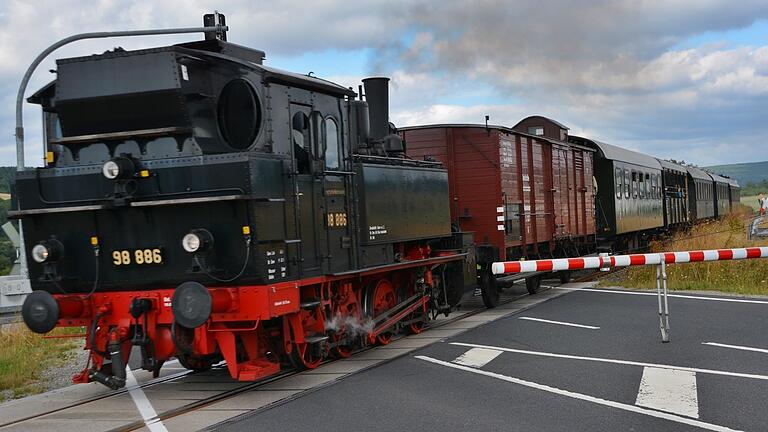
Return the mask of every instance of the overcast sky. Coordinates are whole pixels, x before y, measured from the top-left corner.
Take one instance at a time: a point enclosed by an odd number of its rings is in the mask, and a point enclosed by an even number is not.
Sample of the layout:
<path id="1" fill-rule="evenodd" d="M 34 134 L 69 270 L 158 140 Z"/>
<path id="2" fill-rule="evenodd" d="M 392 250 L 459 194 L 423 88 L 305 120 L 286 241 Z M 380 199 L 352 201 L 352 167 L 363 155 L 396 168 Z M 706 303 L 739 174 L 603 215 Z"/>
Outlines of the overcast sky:
<path id="1" fill-rule="evenodd" d="M 355 88 L 362 77 L 373 75 L 392 76 L 391 119 L 399 126 L 444 122 L 482 123 L 487 113 L 492 123 L 511 126 L 528 115 L 545 115 L 566 124 L 575 133 L 658 156 L 704 165 L 768 160 L 768 0 L 624 0 L 606 1 L 562 0 L 456 0 L 315 1 L 179 0 L 148 1 L 116 0 L 1 0 L 0 5 L 0 165 L 15 165 L 14 103 L 21 75 L 35 56 L 48 45 L 75 32 L 199 26 L 203 13 L 217 9 L 227 15 L 230 41 L 267 51 L 267 64 L 301 73 L 308 72 Z M 35 74 L 27 96 L 53 78 L 54 58 L 99 53 L 117 46 L 129 49 L 156 46 L 201 38 L 197 34 L 178 37 L 122 39 L 80 42 L 57 51 Z M 39 109 L 25 105 L 28 165 L 42 161 Z"/>

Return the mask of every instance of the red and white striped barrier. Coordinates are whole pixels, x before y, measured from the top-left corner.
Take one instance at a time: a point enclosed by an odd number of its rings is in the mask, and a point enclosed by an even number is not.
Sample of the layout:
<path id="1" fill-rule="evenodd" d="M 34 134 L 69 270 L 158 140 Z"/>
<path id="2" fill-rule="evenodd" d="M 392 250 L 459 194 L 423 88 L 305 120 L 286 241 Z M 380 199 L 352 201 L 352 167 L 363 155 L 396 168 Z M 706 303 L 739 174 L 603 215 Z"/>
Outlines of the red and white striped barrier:
<path id="1" fill-rule="evenodd" d="M 554 259 L 520 261 L 496 262 L 492 264 L 492 274 L 501 274 L 552 271 L 589 269 L 632 266 L 637 265 L 659 265 L 663 257 L 666 264 L 679 263 L 750 259 L 759 258 L 768 258 L 768 247 L 745 248 L 672 252 L 592 257 Z"/>

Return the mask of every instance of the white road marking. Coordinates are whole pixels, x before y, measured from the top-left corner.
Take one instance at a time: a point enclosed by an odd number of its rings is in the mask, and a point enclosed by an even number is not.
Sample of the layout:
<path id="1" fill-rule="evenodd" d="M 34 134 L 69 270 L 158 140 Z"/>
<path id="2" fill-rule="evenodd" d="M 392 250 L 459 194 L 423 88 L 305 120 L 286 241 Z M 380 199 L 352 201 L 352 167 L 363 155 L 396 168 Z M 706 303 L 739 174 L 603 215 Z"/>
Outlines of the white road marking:
<path id="1" fill-rule="evenodd" d="M 130 369 L 130 367 L 126 367 L 126 384 L 129 388 L 129 394 L 143 419 L 147 428 L 152 432 L 168 432 L 162 421 L 158 417 L 157 413 L 149 400 L 143 391 L 139 386 L 134 375 Z"/>
<path id="2" fill-rule="evenodd" d="M 668 294 L 668 297 L 710 301 L 716 301 L 740 303 L 763 304 L 768 304 L 768 301 L 744 299 L 709 297 L 689 295 L 675 294 Z M 603 293 L 620 294 L 635 295 L 652 296 L 656 297 L 658 293 L 654 292 L 628 291 L 600 289 L 580 288 L 574 288 L 554 286 L 553 288 L 561 290 L 578 291 L 583 291 Z"/>
<path id="3" fill-rule="evenodd" d="M 743 373 L 678 366 L 615 359 L 590 357 L 535 351 L 525 350 L 492 346 L 455 342 L 451 342 L 452 345 L 491 349 L 515 353 L 557 358 L 562 358 L 616 364 L 620 364 L 644 367 L 654 367 L 658 368 L 682 370 L 707 374 L 729 376 L 762 380 L 768 380 L 768 376 L 764 375 Z"/>
<path id="4" fill-rule="evenodd" d="M 636 400 L 636 405 L 695 418 L 699 418 L 696 376 L 695 372 L 681 370 L 650 367 L 645 367 L 642 375 Z"/>
<path id="5" fill-rule="evenodd" d="M 443 366 L 485 376 L 555 394 L 623 410 L 693 426 L 708 430 L 722 432 L 729 432 L 735 430 L 726 427 L 708 423 L 672 414 L 599 398 L 537 383 L 528 381 L 513 377 L 451 363 L 425 356 L 415 356 L 415 358 Z"/>
<path id="6" fill-rule="evenodd" d="M 732 345 L 718 343 L 712 342 L 703 342 L 702 345 L 707 345 L 735 349 L 749 351 L 759 352 L 768 354 L 768 349 L 757 348 L 744 346 Z"/>
<path id="7" fill-rule="evenodd" d="M 595 330 L 600 329 L 600 327 L 587 325 L 578 324 L 558 321 L 544 319 L 531 317 L 519 317 L 519 319 L 526 320 L 535 321 L 553 324 L 568 326 Z"/>
<path id="8" fill-rule="evenodd" d="M 482 348 L 472 348 L 455 359 L 453 362 L 459 364 L 472 367 L 481 368 L 501 354 L 504 351 Z"/>

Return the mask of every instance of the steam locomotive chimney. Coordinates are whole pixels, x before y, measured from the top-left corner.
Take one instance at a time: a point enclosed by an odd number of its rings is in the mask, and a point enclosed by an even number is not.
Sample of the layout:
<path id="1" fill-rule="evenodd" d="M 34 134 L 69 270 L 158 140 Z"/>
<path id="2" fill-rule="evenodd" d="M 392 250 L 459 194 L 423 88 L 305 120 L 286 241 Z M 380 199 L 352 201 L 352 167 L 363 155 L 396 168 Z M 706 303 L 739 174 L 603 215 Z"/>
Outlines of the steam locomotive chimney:
<path id="1" fill-rule="evenodd" d="M 390 134 L 389 127 L 389 111 L 388 88 L 389 78 L 383 77 L 372 77 L 363 79 L 366 99 L 369 107 L 370 127 L 370 138 L 376 140 L 381 139 Z"/>

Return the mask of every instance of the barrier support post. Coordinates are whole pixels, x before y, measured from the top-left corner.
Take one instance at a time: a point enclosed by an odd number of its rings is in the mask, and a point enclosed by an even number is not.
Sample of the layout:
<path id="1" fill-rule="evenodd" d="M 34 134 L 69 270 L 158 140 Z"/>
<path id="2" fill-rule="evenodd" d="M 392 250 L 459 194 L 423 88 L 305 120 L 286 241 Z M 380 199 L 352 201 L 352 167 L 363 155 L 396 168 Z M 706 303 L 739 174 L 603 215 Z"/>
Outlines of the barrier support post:
<path id="1" fill-rule="evenodd" d="M 656 270 L 656 282 L 658 303 L 659 323 L 663 343 L 667 343 L 670 341 L 669 334 L 669 312 L 667 296 L 667 278 L 665 257 L 664 254 L 659 254 L 660 260 Z"/>

